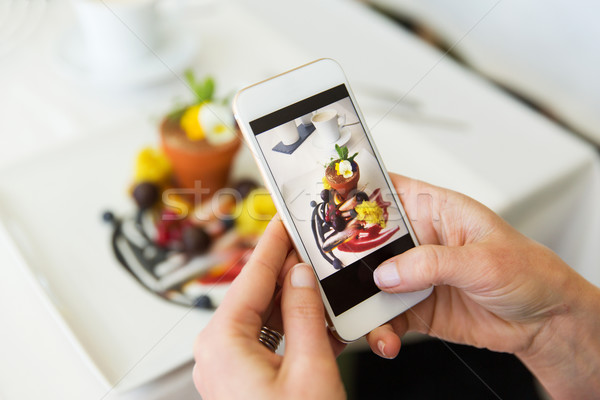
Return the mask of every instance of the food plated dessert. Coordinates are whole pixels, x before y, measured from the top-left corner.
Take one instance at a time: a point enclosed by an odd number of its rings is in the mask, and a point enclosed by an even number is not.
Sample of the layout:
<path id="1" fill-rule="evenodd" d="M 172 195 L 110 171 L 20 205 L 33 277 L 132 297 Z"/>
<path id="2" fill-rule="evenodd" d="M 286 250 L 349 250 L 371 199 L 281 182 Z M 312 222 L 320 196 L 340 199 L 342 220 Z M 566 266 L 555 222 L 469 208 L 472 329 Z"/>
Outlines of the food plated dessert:
<path id="1" fill-rule="evenodd" d="M 337 251 L 349 253 L 361 253 L 375 248 L 386 242 L 399 230 L 398 226 L 386 229 L 388 218 L 387 208 L 392 204 L 383 199 L 380 188 L 375 189 L 368 195 L 366 185 L 359 187 L 360 171 L 358 164 L 354 159 L 358 153 L 349 156 L 348 148 L 335 145 L 336 151 L 339 157 L 330 161 L 325 167 L 325 172 L 322 180 L 324 188 L 320 194 L 320 202 L 312 201 L 313 212 L 311 217 L 313 235 L 322 256 L 337 270 L 345 266 L 336 255 Z"/>
<path id="2" fill-rule="evenodd" d="M 143 287 L 167 300 L 181 305 L 211 308 L 217 306 L 227 285 L 237 276 L 248 259 L 259 238 L 276 211 L 269 193 L 254 179 L 231 179 L 230 172 L 241 143 L 229 121 L 233 120 L 232 113 L 226 104 L 213 99 L 214 82 L 209 78 L 198 84 L 189 73 L 188 78 L 196 96 L 195 102 L 177 110 L 164 118 L 160 125 L 160 146 L 141 149 L 136 158 L 132 182 L 129 192 L 135 207 L 135 212 L 118 216 L 112 211 L 105 212 L 103 219 L 112 226 L 111 246 L 117 260 Z"/>
<path id="3" fill-rule="evenodd" d="M 171 163 L 176 181 L 180 187 L 193 188 L 200 187 L 208 190 L 210 196 L 227 184 L 232 163 L 241 145 L 241 140 L 228 103 L 214 99 L 214 82 L 210 77 L 201 82 L 197 82 L 193 75 L 189 71 L 186 75 L 189 84 L 195 95 L 194 102 L 176 110 L 164 118 L 160 126 L 161 147 Z"/>

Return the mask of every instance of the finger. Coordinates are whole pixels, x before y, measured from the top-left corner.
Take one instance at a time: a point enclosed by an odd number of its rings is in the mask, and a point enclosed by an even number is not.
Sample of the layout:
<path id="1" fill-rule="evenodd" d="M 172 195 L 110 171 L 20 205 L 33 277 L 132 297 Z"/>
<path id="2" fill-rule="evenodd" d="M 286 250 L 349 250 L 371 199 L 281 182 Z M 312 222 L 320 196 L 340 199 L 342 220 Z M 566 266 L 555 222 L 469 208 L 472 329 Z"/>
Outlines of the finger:
<path id="1" fill-rule="evenodd" d="M 438 298 L 440 291 L 448 291 L 449 286 L 440 286 L 435 288 L 431 295 L 427 298 L 406 311 L 406 312 L 401 315 L 404 316 L 404 332 L 412 331 L 434 336 L 439 336 L 434 330 L 432 326 L 435 315 L 436 304 L 438 304 Z M 439 314 L 446 314 L 448 313 L 440 310 Z M 394 324 L 395 328 L 398 325 Z"/>
<path id="2" fill-rule="evenodd" d="M 279 332 L 284 332 L 283 326 L 283 322 L 281 312 L 281 290 L 275 297 L 273 302 L 273 306 L 268 318 L 264 325 Z M 346 344 L 341 342 L 333 336 L 328 329 L 328 335 L 329 341 L 335 357 L 339 356 L 345 348 Z M 290 259 L 289 255 L 286 264 L 287 264 Z M 294 254 L 292 258 L 296 258 Z M 295 253 L 294 252 L 293 249 L 291 253 Z M 289 271 L 290 267 L 286 269 Z M 297 261 L 294 265 L 298 264 Z M 283 268 L 286 268 L 285 264 Z"/>
<path id="3" fill-rule="evenodd" d="M 336 338 L 333 335 L 329 329 L 328 330 L 328 336 L 331 348 L 332 349 L 335 356 L 335 357 L 339 356 L 346 347 L 347 346 L 345 343 L 341 342 Z"/>
<path id="4" fill-rule="evenodd" d="M 391 323 L 387 323 L 377 328 L 367 334 L 366 338 L 369 345 L 373 352 L 383 358 L 391 359 L 396 357 L 400 350 L 401 344 L 400 335 L 401 337 L 405 332 L 400 333 L 395 331 Z"/>
<path id="5" fill-rule="evenodd" d="M 196 389 L 199 393 L 202 392 L 202 384 L 201 386 L 202 381 L 200 378 L 199 373 L 197 368 L 197 364 L 194 364 L 192 372 L 192 376 L 194 385 Z"/>
<path id="6" fill-rule="evenodd" d="M 301 263 L 293 267 L 287 277 L 284 284 L 281 304 L 286 341 L 286 354 L 289 362 L 294 363 L 303 360 L 310 360 L 311 365 L 316 359 L 321 360 L 327 359 L 336 360 L 330 343 L 326 326 L 322 301 L 318 289 L 317 281 L 312 269 L 309 265 Z"/>
<path id="7" fill-rule="evenodd" d="M 395 188 L 398 189 L 398 193 L 405 193 L 414 185 L 418 183 L 424 183 L 422 182 L 399 174 L 393 173 L 389 173 L 389 175 Z"/>
<path id="8" fill-rule="evenodd" d="M 401 175 L 393 173 L 388 173 L 391 179 L 395 189 L 402 199 L 404 200 L 404 197 L 412 197 L 417 195 L 421 193 L 431 193 L 436 192 L 440 190 L 446 190 L 431 184 L 415 179 L 411 178 Z"/>
<path id="9" fill-rule="evenodd" d="M 421 244 L 442 244 L 450 246 L 458 246 L 479 241 L 491 232 L 501 226 L 508 226 L 505 221 L 500 218 L 484 205 L 460 193 L 394 174 L 389 174 L 399 195 L 410 222 Z"/>
<path id="10" fill-rule="evenodd" d="M 283 332 L 283 322 L 281 312 L 281 290 L 275 296 L 273 300 L 272 307 L 269 313 L 269 315 L 264 324 L 266 326 L 270 328 L 279 332 Z"/>
<path id="11" fill-rule="evenodd" d="M 278 219 L 274 218 L 269 224 L 249 260 L 231 286 L 223 302 L 217 310 L 216 317 L 250 326 L 242 326 L 240 330 L 245 330 L 250 336 L 255 336 L 262 323 L 262 318 L 270 306 L 275 291 L 277 278 L 291 247 L 290 242 L 284 227 Z"/>
<path id="12" fill-rule="evenodd" d="M 299 258 L 295 250 L 293 248 L 289 254 L 280 273 L 280 279 L 278 279 L 278 284 L 283 285 L 286 276 L 291 268 L 300 262 Z M 283 333 L 283 324 L 281 316 L 281 312 L 280 299 L 275 304 L 273 311 L 266 324 L 267 326 L 271 327 Z M 346 345 L 335 338 L 329 330 L 328 334 L 331 347 L 336 357 L 345 349 Z M 274 314 L 278 313 L 278 315 Z"/>
<path id="13" fill-rule="evenodd" d="M 418 239 L 421 244 L 440 244 L 440 235 L 438 231 L 441 229 L 439 222 L 441 220 L 440 213 L 441 213 L 440 206 L 443 203 L 444 193 L 448 193 L 439 188 L 424 182 L 394 174 L 390 174 L 391 179 L 400 198 L 411 225 Z"/>
<path id="14" fill-rule="evenodd" d="M 283 333 L 283 323 L 281 313 L 281 291 L 279 290 L 275 295 L 270 308 L 267 312 L 268 316 L 264 325 Z M 298 264 L 298 258 L 294 249 L 292 249 L 288 254 L 279 275 L 277 282 L 278 286 L 282 286 L 287 273 L 294 265 Z"/>
<path id="15" fill-rule="evenodd" d="M 463 288 L 472 283 L 477 266 L 471 267 L 472 261 L 475 257 L 470 255 L 471 251 L 465 247 L 451 247 L 432 245 L 423 245 L 409 250 L 382 263 L 374 272 L 374 280 L 378 287 L 387 292 L 395 293 L 416 291 L 425 289 L 433 285 L 450 285 L 459 288 Z"/>
<path id="16" fill-rule="evenodd" d="M 291 268 L 300 262 L 299 258 L 294 248 L 289 253 L 279 274 L 278 279 L 277 281 L 280 286 L 283 286 L 283 283 L 285 279 L 285 277 Z"/>

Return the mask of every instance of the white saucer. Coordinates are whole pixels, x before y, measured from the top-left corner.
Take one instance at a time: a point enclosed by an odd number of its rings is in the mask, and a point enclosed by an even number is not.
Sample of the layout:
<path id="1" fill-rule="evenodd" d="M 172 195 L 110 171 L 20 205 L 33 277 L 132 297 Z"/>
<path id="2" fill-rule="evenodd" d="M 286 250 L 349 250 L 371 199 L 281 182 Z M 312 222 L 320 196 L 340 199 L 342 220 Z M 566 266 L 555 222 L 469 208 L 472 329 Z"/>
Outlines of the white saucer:
<path id="1" fill-rule="evenodd" d="M 116 71 L 101 71 L 93 66 L 91 62 L 86 56 L 85 46 L 82 40 L 82 35 L 78 27 L 73 27 L 67 31 L 59 41 L 57 48 L 58 63 L 65 74 L 82 82 L 96 86 L 119 88 L 129 88 L 143 86 L 174 78 L 176 74 L 180 74 L 185 68 L 189 66 L 198 48 L 198 43 L 183 35 L 166 34 L 162 41 L 149 52 L 130 64 Z"/>
<path id="2" fill-rule="evenodd" d="M 334 149 L 335 145 L 342 146 L 350 140 L 351 136 L 351 130 L 347 127 L 343 127 L 340 131 L 340 137 L 337 141 L 328 143 L 324 143 L 319 140 L 318 132 L 314 132 L 315 138 L 312 142 L 313 146 L 321 150 L 330 150 Z"/>

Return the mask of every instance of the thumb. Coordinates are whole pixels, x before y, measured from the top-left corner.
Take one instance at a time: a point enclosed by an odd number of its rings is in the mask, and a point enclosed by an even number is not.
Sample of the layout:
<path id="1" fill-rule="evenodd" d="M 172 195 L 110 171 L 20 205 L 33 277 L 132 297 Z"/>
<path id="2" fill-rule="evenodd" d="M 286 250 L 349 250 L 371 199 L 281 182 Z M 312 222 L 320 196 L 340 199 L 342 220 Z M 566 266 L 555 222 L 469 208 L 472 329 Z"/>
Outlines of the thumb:
<path id="1" fill-rule="evenodd" d="M 464 247 L 451 247 L 436 245 L 422 245 L 409 250 L 382 263 L 374 272 L 374 280 L 378 287 L 387 292 L 409 292 L 423 290 L 433 285 L 449 285 L 462 288 L 472 283 L 473 270 L 469 265 L 472 259 L 469 255 L 469 251 Z"/>
<path id="2" fill-rule="evenodd" d="M 317 359 L 330 355 L 331 361 L 335 359 L 330 344 L 325 322 L 323 306 L 316 279 L 311 267 L 303 262 L 293 267 L 288 273 L 284 283 L 281 302 L 281 309 L 286 340 L 286 347 L 285 352 L 292 360 L 300 358 Z"/>

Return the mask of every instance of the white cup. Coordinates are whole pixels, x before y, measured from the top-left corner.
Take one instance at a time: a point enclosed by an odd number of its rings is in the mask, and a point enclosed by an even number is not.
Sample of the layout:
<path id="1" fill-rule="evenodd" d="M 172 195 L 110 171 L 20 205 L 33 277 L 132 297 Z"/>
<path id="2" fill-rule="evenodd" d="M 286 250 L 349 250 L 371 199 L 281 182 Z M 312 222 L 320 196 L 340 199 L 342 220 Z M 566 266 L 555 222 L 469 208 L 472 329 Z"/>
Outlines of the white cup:
<path id="1" fill-rule="evenodd" d="M 290 121 L 283 124 L 275 128 L 274 127 L 275 132 L 278 136 L 284 145 L 291 145 L 297 142 L 300 138 L 298 130 L 295 121 Z"/>
<path id="2" fill-rule="evenodd" d="M 117 70 L 131 65 L 150 53 L 152 49 L 156 47 L 161 38 L 161 26 L 160 15 L 157 10 L 157 0 L 72 0 L 81 30 L 83 41 L 89 62 L 93 69 L 102 71 L 111 70 Z"/>
<path id="3" fill-rule="evenodd" d="M 331 144 L 337 141 L 340 137 L 340 128 L 345 122 L 345 115 L 339 116 L 336 110 L 332 109 L 326 109 L 316 113 L 312 116 L 311 120 L 315 127 L 316 128 L 318 141 L 321 145 Z"/>

